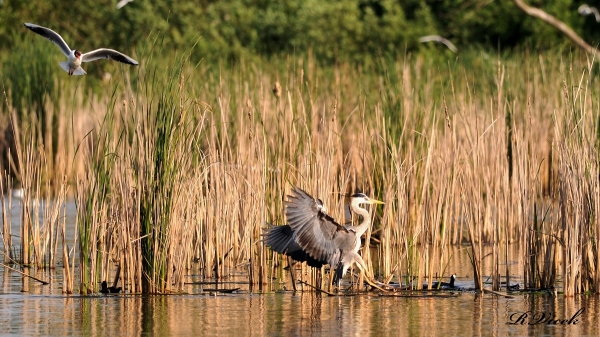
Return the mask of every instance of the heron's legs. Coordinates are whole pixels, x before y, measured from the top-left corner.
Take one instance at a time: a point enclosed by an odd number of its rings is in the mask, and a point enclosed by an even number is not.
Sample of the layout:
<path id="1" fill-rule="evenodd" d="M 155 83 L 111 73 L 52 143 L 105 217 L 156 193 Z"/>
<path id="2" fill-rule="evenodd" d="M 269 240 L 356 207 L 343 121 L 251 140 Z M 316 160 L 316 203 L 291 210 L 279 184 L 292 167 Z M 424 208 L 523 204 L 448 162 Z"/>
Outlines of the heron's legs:
<path id="1" fill-rule="evenodd" d="M 365 280 L 369 285 L 382 291 L 386 291 L 384 289 L 377 285 L 376 286 L 376 281 L 375 281 L 373 276 L 369 273 L 365 263 L 361 256 L 358 253 L 354 252 L 353 258 L 362 274 L 365 276 Z"/>
<path id="2" fill-rule="evenodd" d="M 360 270 L 368 277 L 372 279 L 374 278 L 368 270 L 364 261 L 361 256 L 357 253 L 352 253 L 354 254 L 353 258 Z"/>

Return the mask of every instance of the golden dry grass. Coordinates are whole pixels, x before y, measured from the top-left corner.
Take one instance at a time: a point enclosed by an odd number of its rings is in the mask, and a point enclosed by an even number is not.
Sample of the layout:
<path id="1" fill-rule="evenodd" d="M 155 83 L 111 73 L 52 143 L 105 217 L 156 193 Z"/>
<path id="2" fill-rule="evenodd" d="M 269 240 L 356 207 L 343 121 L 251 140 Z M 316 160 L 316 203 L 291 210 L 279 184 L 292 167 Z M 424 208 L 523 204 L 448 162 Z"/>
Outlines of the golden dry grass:
<path id="1" fill-rule="evenodd" d="M 448 246 L 469 242 L 476 287 L 482 288 L 483 265 L 492 266 L 493 288 L 498 289 L 500 277 L 509 273 L 499 267 L 518 258 L 522 263 L 526 287 L 554 287 L 557 273 L 563 275 L 565 295 L 600 289 L 597 260 L 600 226 L 597 217 L 600 198 L 598 184 L 598 90 L 592 62 L 582 55 L 566 60 L 550 55 L 511 57 L 491 59 L 484 56 L 450 64 L 436 63 L 420 55 L 396 61 L 358 67 L 346 64 L 321 69 L 310 59 L 290 59 L 274 64 L 242 62 L 236 67 L 216 71 L 207 65 L 187 66 L 184 61 L 169 68 L 140 67 L 134 88 L 119 86 L 112 97 L 62 102 L 63 110 L 80 112 L 61 124 L 60 139 L 65 139 L 53 160 L 59 171 L 46 173 L 55 179 L 66 172 L 70 181 L 76 181 L 83 292 L 95 290 L 101 280 L 112 281 L 117 264 L 121 281 L 130 291 L 163 292 L 182 290 L 187 270 L 197 261 L 206 278 L 226 278 L 235 269 L 247 270 L 258 290 L 269 290 L 275 256 L 259 242 L 263 222 L 285 223 L 283 199 L 294 184 L 322 199 L 335 219 L 344 218 L 343 195 L 358 188 L 387 203 L 375 213 L 375 223 L 366 240 L 376 243 L 377 250 L 361 252 L 380 280 L 413 280 L 417 288 L 437 274 L 447 275 Z M 521 245 L 520 256 L 510 256 L 509 243 Z M 492 256 L 482 257 L 484 244 L 492 244 Z M 38 173 L 30 175 L 42 187 Z M 20 171 L 40 169 L 41 163 Z"/>

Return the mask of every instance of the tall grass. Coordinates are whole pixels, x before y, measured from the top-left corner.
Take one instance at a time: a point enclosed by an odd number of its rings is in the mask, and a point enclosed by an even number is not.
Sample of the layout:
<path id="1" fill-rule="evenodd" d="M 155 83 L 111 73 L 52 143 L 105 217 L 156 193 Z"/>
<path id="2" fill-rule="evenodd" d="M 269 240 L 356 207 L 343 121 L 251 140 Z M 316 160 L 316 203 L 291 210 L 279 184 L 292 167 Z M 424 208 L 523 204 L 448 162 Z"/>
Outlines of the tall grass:
<path id="1" fill-rule="evenodd" d="M 357 66 L 344 63 L 323 69 L 311 58 L 294 57 L 262 63 L 242 61 L 235 65 L 194 63 L 182 56 L 162 61 L 148 56 L 134 75 L 129 88 L 125 72 L 104 97 L 67 103 L 66 109 L 84 109 L 95 101 L 93 133 L 76 135 L 71 144 L 80 151 L 71 157 L 88 170 L 73 169 L 72 180 L 77 180 L 78 225 L 82 292 L 96 291 L 100 280 L 116 280 L 131 292 L 169 292 L 182 290 L 187 270 L 197 262 L 205 278 L 227 279 L 238 269 L 248 273 L 250 282 L 264 292 L 276 286 L 269 283 L 273 276 L 284 275 L 275 266 L 287 266 L 259 242 L 263 222 L 285 223 L 284 198 L 296 184 L 322 199 L 335 219 L 344 219 L 344 195 L 358 189 L 387 203 L 374 211 L 375 223 L 364 239 L 377 249 L 361 251 L 368 266 L 381 281 L 400 280 L 417 288 L 454 272 L 448 269 L 450 245 L 468 244 L 476 288 L 484 288 L 483 279 L 491 276 L 494 290 L 517 274 L 524 276 L 526 286 L 534 288 L 561 288 L 567 296 L 586 291 L 600 291 L 598 264 L 598 99 L 597 80 L 591 74 L 596 67 L 585 55 L 573 54 L 567 61 L 554 55 L 489 55 L 471 50 L 452 62 L 411 54 L 400 60 L 382 60 Z M 322 271 L 310 273 L 302 266 L 300 278 L 310 275 L 312 282 L 318 282 Z M 523 270 L 508 267 L 518 259 Z M 512 243 L 520 247 L 513 254 Z"/>

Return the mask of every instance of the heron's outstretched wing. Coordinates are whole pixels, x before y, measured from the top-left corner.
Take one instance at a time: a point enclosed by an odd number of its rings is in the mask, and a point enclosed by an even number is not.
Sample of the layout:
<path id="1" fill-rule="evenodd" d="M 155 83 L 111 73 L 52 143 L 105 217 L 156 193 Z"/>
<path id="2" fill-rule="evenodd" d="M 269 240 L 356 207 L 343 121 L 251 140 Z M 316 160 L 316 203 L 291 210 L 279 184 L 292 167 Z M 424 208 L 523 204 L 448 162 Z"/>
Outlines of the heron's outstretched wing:
<path id="1" fill-rule="evenodd" d="M 345 227 L 338 224 L 331 216 L 324 212 L 322 205 L 319 205 L 316 200 L 300 188 L 294 187 L 286 203 L 286 214 L 287 220 L 291 229 L 295 234 L 297 244 L 313 258 L 319 261 L 327 261 L 333 268 L 337 263 L 335 257 L 339 258 L 339 252 L 341 244 L 345 245 L 344 241 L 346 236 L 350 236 L 350 232 Z M 348 241 L 355 239 L 348 237 Z"/>
<path id="2" fill-rule="evenodd" d="M 296 261 L 303 262 L 307 262 L 308 266 L 319 268 L 328 263 L 328 261 L 320 261 L 313 258 L 305 251 L 301 248 L 297 241 L 293 231 L 289 225 L 285 225 L 277 226 L 267 223 L 268 227 L 263 229 L 264 233 L 261 235 L 265 238 L 262 241 L 274 251 L 278 253 L 287 255 Z"/>
<path id="3" fill-rule="evenodd" d="M 70 56 L 71 50 L 67 44 L 61 36 L 57 33 L 51 29 L 34 24 L 30 23 L 23 23 L 27 28 L 49 40 L 56 44 L 61 50 L 65 56 Z"/>
<path id="4" fill-rule="evenodd" d="M 102 48 L 83 54 L 82 54 L 81 58 L 82 62 L 89 62 L 100 59 L 111 59 L 120 62 L 132 65 L 138 65 L 138 62 L 130 57 L 120 52 L 110 49 Z"/>

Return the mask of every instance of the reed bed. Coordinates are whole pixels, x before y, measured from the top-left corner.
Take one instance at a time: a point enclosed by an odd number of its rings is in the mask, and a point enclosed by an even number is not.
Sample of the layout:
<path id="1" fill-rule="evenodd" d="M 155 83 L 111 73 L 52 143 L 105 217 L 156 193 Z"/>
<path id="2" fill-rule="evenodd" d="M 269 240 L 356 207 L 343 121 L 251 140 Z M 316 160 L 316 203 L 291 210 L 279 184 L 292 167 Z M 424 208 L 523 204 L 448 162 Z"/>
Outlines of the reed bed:
<path id="1" fill-rule="evenodd" d="M 64 100 L 57 105 L 67 111 L 90 111 L 72 116 L 62 127 L 83 126 L 59 134 L 69 134 L 68 143 L 52 157 L 75 186 L 81 293 L 95 292 L 105 279 L 132 292 L 161 293 L 182 291 L 188 269 L 199 267 L 205 278 L 225 280 L 240 270 L 247 274 L 254 290 L 269 291 L 278 287 L 271 280 L 288 278 L 280 268 L 290 263 L 264 247 L 259 238 L 265 222 L 284 224 L 284 199 L 294 184 L 321 198 L 335 219 L 345 219 L 344 196 L 358 189 L 387 203 L 373 211 L 375 223 L 364 239 L 376 249 L 362 249 L 363 259 L 381 281 L 399 280 L 418 290 L 438 277 L 452 274 L 448 267 L 450 245 L 468 244 L 476 289 L 482 289 L 484 276 L 491 276 L 493 290 L 512 277 L 508 264 L 520 259 L 527 288 L 561 288 L 565 295 L 600 290 L 598 267 L 599 221 L 597 215 L 600 199 L 598 184 L 598 89 L 595 62 L 577 53 L 566 60 L 554 55 L 491 56 L 472 52 L 452 62 L 416 55 L 397 60 L 382 59 L 359 66 L 346 64 L 320 68 L 310 57 L 223 65 L 194 64 L 183 54 L 158 64 L 149 56 L 135 72 L 123 73 L 104 95 L 89 94 L 87 100 Z M 20 181 L 28 186 L 44 186 L 44 177 L 58 177 L 58 173 L 42 173 L 43 161 L 26 161 L 35 149 L 18 146 Z M 25 240 L 37 247 L 51 247 L 35 253 L 34 263 L 56 250 L 56 234 L 65 231 L 55 224 L 47 235 L 41 222 L 34 220 L 24 227 L 32 228 L 33 238 Z M 294 266 L 291 277 L 320 285 L 330 284 L 323 271 Z M 518 244 L 518 256 L 512 256 L 510 244 Z M 48 211 L 45 218 L 55 219 L 55 211 Z M 8 100 L 3 110 L 14 109 Z M 483 255 L 487 244 L 492 253 Z M 63 245 L 63 256 L 70 256 Z"/>

